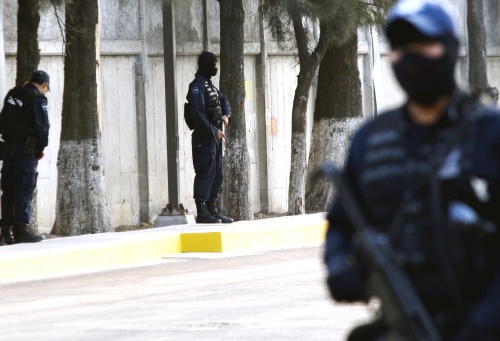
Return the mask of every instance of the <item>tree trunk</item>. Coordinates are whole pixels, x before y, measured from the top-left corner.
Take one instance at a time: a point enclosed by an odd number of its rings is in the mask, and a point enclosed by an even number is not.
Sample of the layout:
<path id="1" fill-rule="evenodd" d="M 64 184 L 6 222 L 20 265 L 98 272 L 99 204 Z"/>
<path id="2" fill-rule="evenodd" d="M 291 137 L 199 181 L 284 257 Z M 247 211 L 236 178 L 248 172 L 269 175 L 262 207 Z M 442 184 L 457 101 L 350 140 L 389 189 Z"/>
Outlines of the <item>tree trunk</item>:
<path id="1" fill-rule="evenodd" d="M 21 86 L 30 79 L 34 71 L 37 70 L 40 60 L 40 52 L 38 42 L 38 30 L 40 19 L 39 8 L 39 0 L 18 0 L 17 31 L 17 52 L 16 59 L 17 63 L 16 78 L 16 85 Z M 32 203 L 32 213 L 29 226 L 31 232 L 37 234 L 38 227 L 37 212 L 37 190 L 35 187 Z"/>
<path id="2" fill-rule="evenodd" d="M 297 86 L 295 92 L 292 110 L 292 126 L 291 149 L 291 160 L 289 184 L 289 190 L 288 213 L 292 215 L 304 214 L 303 204 L 305 189 L 305 175 L 307 164 L 306 135 L 307 125 L 307 108 L 310 89 L 317 66 L 313 64 L 307 64 L 304 66 L 301 65 L 301 70 L 298 76 Z"/>
<path id="3" fill-rule="evenodd" d="M 337 164 L 343 163 L 349 142 L 350 134 L 362 121 L 362 101 L 361 86 L 357 58 L 358 41 L 356 33 L 348 42 L 341 46 L 335 45 L 329 48 L 319 67 L 318 78 L 318 86 L 313 123 L 311 146 L 308 169 L 308 175 L 312 173 L 327 160 L 333 160 Z M 306 208 L 308 212 L 324 211 L 333 194 L 332 186 L 324 179 L 319 179 L 312 182 L 308 178 L 306 189 Z"/>
<path id="4" fill-rule="evenodd" d="M 489 96 L 489 100 L 497 104 L 499 93 L 495 87 L 491 87 L 488 82 L 487 71 L 486 35 L 484 21 L 483 4 L 483 0 L 467 0 L 467 16 L 468 42 L 469 81 L 469 89 L 472 95 L 477 96 L 485 95 Z"/>
<path id="5" fill-rule="evenodd" d="M 311 84 L 319 65 L 329 46 L 331 41 L 324 37 L 329 35 L 323 24 L 320 28 L 320 36 L 317 47 L 313 53 L 309 55 L 308 42 L 303 24 L 302 18 L 300 17 L 292 20 L 294 28 L 294 32 L 298 49 L 300 66 L 296 90 L 295 91 L 292 112 L 291 160 L 289 183 L 288 212 L 291 215 L 305 214 L 304 205 L 307 163 L 306 137 L 307 125 L 307 108 Z"/>
<path id="6" fill-rule="evenodd" d="M 29 81 L 33 73 L 38 67 L 40 60 L 40 53 L 38 43 L 38 28 L 40 20 L 39 7 L 39 0 L 18 0 L 18 12 L 17 21 L 18 25 L 17 30 L 17 61 L 16 84 L 21 86 L 27 81 Z"/>
<path id="7" fill-rule="evenodd" d="M 112 231 L 105 194 L 101 140 L 99 122 L 98 82 L 99 78 L 99 51 L 98 0 L 75 0 L 66 4 L 65 26 L 66 32 L 66 45 L 63 102 L 60 147 L 58 157 L 58 177 L 56 219 L 51 233 L 62 235 L 77 235 Z"/>
<path id="8" fill-rule="evenodd" d="M 252 220 L 250 189 L 250 160 L 247 143 L 245 112 L 244 108 L 245 102 L 244 51 L 244 10 L 242 0 L 219 0 L 220 6 L 220 63 L 221 67 L 220 82 L 221 90 L 228 98 L 232 111 L 231 123 L 226 131 L 227 138 L 224 171 L 224 182 L 222 190 L 223 205 L 225 212 L 236 220 Z"/>

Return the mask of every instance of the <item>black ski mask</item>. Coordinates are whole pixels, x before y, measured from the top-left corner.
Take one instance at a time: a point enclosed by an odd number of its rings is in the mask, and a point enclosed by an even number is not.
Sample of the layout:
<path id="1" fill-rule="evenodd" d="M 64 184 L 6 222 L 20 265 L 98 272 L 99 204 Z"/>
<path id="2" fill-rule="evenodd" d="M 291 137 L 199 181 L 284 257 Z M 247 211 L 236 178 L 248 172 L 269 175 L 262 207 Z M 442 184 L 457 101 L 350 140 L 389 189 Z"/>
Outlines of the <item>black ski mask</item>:
<path id="1" fill-rule="evenodd" d="M 216 67 L 216 63 L 218 62 L 217 57 L 212 53 L 208 51 L 204 51 L 199 55 L 198 62 L 199 70 L 198 68 L 198 73 L 199 73 L 209 78 L 216 75 L 218 70 Z"/>
<path id="2" fill-rule="evenodd" d="M 399 83 L 406 93 L 410 100 L 422 105 L 427 106 L 431 105 L 443 96 L 453 92 L 455 85 L 454 71 L 458 55 L 458 42 L 452 38 L 446 37 L 438 40 L 443 42 L 445 46 L 445 52 L 440 58 L 430 58 L 414 53 L 407 53 L 397 62 L 393 66 L 394 73 Z"/>

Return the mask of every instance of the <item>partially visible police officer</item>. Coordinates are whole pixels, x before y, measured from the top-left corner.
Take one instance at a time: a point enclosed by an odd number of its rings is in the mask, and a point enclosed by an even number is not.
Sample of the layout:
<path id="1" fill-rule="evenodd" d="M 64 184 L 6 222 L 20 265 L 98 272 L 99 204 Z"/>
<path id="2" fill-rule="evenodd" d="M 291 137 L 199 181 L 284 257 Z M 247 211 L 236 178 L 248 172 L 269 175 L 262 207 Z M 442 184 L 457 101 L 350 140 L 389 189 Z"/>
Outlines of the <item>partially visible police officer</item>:
<path id="1" fill-rule="evenodd" d="M 222 125 L 228 126 L 231 115 L 230 105 L 225 95 L 217 89 L 211 81 L 211 77 L 216 75 L 218 70 L 218 60 L 212 52 L 204 51 L 198 56 L 198 69 L 194 81 L 190 84 L 187 99 L 190 105 L 190 114 L 195 126 L 192 136 L 192 154 L 195 173 L 194 186 L 194 197 L 197 209 L 197 223 L 233 223 L 232 219 L 223 215 L 218 208 L 218 196 L 223 180 L 223 169 L 222 140 L 225 136 Z"/>
<path id="2" fill-rule="evenodd" d="M 29 229 L 29 225 L 32 213 L 31 209 L 37 176 L 37 163 L 44 155 L 44 149 L 48 144 L 49 124 L 47 108 L 47 99 L 45 95 L 49 89 L 50 77 L 45 71 L 39 70 L 34 72 L 30 81 L 23 86 L 16 86 L 7 93 L 2 110 L 0 132 L 5 143 L 4 154 L 0 183 L 2 192 L 1 201 L 1 232 L 0 245 L 42 241 L 43 237 L 32 233 Z"/>
<path id="3" fill-rule="evenodd" d="M 390 61 L 397 80 L 407 95 L 407 101 L 399 108 L 389 111 L 366 123 L 357 131 L 352 141 L 343 174 L 361 205 L 370 224 L 380 232 L 387 234 L 403 268 L 412 282 L 440 332 L 443 340 L 500 340 L 500 200 L 500 114 L 496 109 L 485 107 L 458 88 L 454 76 L 455 65 L 458 57 L 459 37 L 451 5 L 443 0 L 400 0 L 389 12 L 386 28 L 386 34 L 391 45 Z M 329 226 L 324 260 L 328 269 L 327 285 L 333 298 L 338 301 L 363 301 L 365 297 L 367 267 L 356 247 L 354 229 L 341 203 L 336 199 L 328 215 Z M 395 331 L 382 318 L 370 324 L 354 328 L 348 340 L 384 340 Z"/>

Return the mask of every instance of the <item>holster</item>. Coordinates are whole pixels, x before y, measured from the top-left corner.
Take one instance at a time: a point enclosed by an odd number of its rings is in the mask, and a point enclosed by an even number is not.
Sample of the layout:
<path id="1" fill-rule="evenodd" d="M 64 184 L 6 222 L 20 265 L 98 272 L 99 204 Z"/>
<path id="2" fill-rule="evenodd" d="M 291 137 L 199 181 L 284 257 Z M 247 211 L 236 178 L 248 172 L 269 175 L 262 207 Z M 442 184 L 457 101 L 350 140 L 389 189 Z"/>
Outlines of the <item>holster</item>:
<path id="1" fill-rule="evenodd" d="M 34 136 L 29 135 L 24 145 L 23 152 L 25 154 L 31 155 L 35 155 L 35 148 L 38 139 Z"/>

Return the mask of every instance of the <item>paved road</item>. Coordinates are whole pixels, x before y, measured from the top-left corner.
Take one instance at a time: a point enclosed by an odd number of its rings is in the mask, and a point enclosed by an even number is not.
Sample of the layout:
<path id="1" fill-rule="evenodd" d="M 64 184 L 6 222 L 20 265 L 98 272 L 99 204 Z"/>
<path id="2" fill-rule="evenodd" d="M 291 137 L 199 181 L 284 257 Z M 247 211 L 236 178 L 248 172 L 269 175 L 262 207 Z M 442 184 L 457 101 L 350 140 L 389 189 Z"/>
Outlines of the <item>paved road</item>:
<path id="1" fill-rule="evenodd" d="M 39 281 L 0 285 L 0 340 L 7 340 L 177 340 L 181 341 L 206 340 L 222 341 L 247 340 L 255 341 L 262 340 L 344 340 L 347 332 L 354 324 L 369 318 L 369 310 L 360 305 L 336 305 L 329 300 L 323 284 L 324 270 L 321 261 L 321 248 L 306 248 L 251 254 L 187 254 L 165 259 L 160 263 L 137 267 L 71 277 L 49 279 Z"/>

